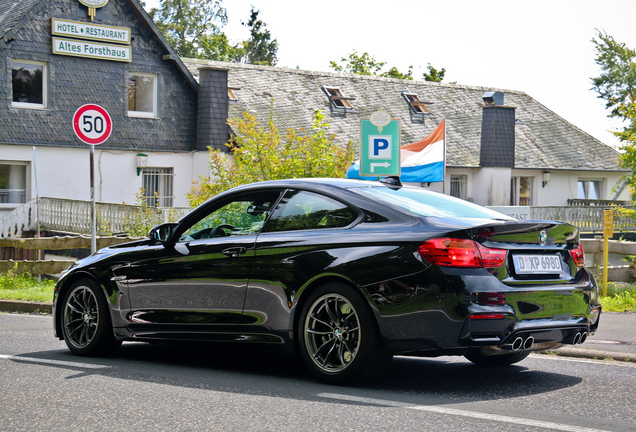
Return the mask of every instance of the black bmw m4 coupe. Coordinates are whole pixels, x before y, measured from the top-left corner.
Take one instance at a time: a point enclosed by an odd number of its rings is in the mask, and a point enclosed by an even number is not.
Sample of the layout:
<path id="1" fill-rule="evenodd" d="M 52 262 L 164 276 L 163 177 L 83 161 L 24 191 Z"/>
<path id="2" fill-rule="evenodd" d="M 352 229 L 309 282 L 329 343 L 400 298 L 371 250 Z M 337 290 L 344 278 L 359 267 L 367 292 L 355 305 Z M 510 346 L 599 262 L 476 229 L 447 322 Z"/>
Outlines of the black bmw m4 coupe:
<path id="1" fill-rule="evenodd" d="M 377 182 L 339 179 L 300 179 L 262 182 L 238 187 L 212 198 L 175 223 L 162 224 L 152 229 L 147 239 L 106 248 L 74 264 L 57 282 L 54 298 L 54 332 L 74 354 L 90 356 L 107 355 L 126 341 L 168 342 L 181 341 L 248 344 L 299 352 L 309 370 L 321 380 L 332 383 L 360 382 L 382 372 L 394 355 L 434 356 L 461 355 L 477 365 L 504 366 L 521 361 L 534 351 L 583 342 L 598 326 L 601 309 L 596 282 L 586 268 L 577 228 L 555 221 L 521 221 L 465 201 L 417 187 L 402 186 L 394 177 Z"/>

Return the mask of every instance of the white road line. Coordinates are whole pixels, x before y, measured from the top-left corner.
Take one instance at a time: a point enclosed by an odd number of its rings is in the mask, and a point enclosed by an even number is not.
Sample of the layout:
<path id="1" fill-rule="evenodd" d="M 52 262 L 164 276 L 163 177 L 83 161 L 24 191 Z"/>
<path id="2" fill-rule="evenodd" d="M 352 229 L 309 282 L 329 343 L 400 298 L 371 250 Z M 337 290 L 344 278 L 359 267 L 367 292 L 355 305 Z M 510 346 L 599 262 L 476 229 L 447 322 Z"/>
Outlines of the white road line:
<path id="1" fill-rule="evenodd" d="M 21 362 L 34 363 L 47 364 L 59 366 L 75 367 L 87 369 L 95 369 L 110 368 L 110 366 L 77 362 L 63 361 L 50 359 L 27 357 L 18 356 L 14 355 L 6 355 L 0 354 L 0 359 L 6 359 Z"/>
<path id="2" fill-rule="evenodd" d="M 598 429 L 567 425 L 557 423 L 512 417 L 488 413 L 469 411 L 439 406 L 417 405 L 387 400 L 346 395 L 330 393 L 318 393 L 318 397 L 338 400 L 364 403 L 383 406 L 398 407 L 441 414 L 467 417 L 484 420 L 511 423 L 518 425 L 536 427 L 571 432 L 605 432 Z"/>

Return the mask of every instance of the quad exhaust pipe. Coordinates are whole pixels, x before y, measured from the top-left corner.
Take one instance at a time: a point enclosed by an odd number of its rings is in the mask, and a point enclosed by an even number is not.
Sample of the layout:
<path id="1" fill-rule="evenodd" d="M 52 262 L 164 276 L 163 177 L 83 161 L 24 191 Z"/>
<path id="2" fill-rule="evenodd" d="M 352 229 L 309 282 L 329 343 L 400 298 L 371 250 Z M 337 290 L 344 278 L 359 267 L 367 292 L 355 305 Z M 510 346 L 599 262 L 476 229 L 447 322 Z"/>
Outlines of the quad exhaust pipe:
<path id="1" fill-rule="evenodd" d="M 518 336 L 510 343 L 504 344 L 499 347 L 502 349 L 515 351 L 524 350 L 528 350 L 532 349 L 533 345 L 535 344 L 535 340 L 533 336 Z M 570 336 L 565 340 L 561 343 L 571 344 L 575 345 L 584 343 L 587 339 L 588 335 L 588 331 L 582 331 L 574 334 L 574 336 Z"/>
<path id="2" fill-rule="evenodd" d="M 523 349 L 523 350 L 527 350 L 531 349 L 531 348 L 534 343 L 534 337 L 530 336 L 524 338 L 519 336 L 510 344 L 502 345 L 502 348 L 511 350 L 516 351 Z"/>
<path id="3" fill-rule="evenodd" d="M 571 343 L 572 344 L 576 345 L 577 344 L 581 344 L 585 342 L 588 336 L 588 332 L 577 332 L 574 336 Z"/>

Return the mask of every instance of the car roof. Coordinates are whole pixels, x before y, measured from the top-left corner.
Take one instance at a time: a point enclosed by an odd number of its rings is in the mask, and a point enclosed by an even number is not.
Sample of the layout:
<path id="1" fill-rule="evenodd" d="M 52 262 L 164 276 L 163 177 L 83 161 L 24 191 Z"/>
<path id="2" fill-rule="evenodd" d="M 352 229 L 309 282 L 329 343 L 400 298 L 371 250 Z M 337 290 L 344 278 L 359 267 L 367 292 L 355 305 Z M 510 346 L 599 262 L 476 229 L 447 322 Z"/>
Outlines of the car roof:
<path id="1" fill-rule="evenodd" d="M 236 187 L 227 191 L 237 191 L 243 189 L 265 188 L 270 187 L 296 187 L 316 190 L 323 187 L 339 189 L 365 188 L 382 186 L 387 187 L 391 186 L 378 181 L 361 180 L 341 178 L 299 178 L 293 179 L 270 180 L 248 184 Z M 404 187 L 410 187 L 405 184 Z"/>

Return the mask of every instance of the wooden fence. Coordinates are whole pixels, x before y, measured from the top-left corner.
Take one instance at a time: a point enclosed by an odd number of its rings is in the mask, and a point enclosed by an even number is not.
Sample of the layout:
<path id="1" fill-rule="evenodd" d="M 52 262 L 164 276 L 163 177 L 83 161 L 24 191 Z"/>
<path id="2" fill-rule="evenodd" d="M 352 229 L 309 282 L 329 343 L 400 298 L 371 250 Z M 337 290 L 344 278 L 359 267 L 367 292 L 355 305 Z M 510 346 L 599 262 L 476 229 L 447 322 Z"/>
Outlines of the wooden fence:
<path id="1" fill-rule="evenodd" d="M 86 249 L 91 249 L 91 240 L 90 236 L 66 236 L 64 237 L 24 238 L 0 238 L 0 248 L 5 247 L 38 251 L 49 250 Z M 5 273 L 9 271 L 13 271 L 17 273 L 28 273 L 39 276 L 57 274 L 66 269 L 76 261 L 72 259 L 64 260 L 37 260 L 0 260 L 0 273 Z M 97 249 L 101 248 L 136 240 L 136 238 L 107 236 L 107 237 L 97 237 Z"/>
<path id="2" fill-rule="evenodd" d="M 91 201 L 84 201 L 42 197 L 30 201 L 24 204 L 0 218 L 0 237 L 20 237 L 23 231 L 37 231 L 40 227 L 44 230 L 83 234 L 91 234 Z M 167 208 L 105 203 L 96 203 L 97 230 L 98 234 L 125 233 L 129 230 L 129 226 L 139 222 L 150 227 L 165 222 L 175 221 L 191 210 L 190 208 Z"/>
<path id="3" fill-rule="evenodd" d="M 31 250 L 61 250 L 78 248 L 83 249 L 91 249 L 91 240 L 89 236 L 67 236 L 65 237 L 30 238 L 0 238 L 0 247 L 8 247 Z M 0 274 L 15 269 L 18 273 L 27 272 L 36 275 L 57 274 L 71 265 L 75 260 L 0 260 Z M 590 256 L 594 254 L 594 261 L 587 261 L 587 267 L 599 277 L 602 271 L 603 239 L 580 239 L 585 252 Z M 634 269 L 627 264 L 622 266 L 608 266 L 608 280 L 613 281 L 628 281 L 634 274 Z M 636 242 L 630 242 L 609 240 L 609 253 L 624 255 L 636 255 Z M 108 237 L 97 237 L 97 248 L 101 248 L 139 239 L 130 237 Z"/>

